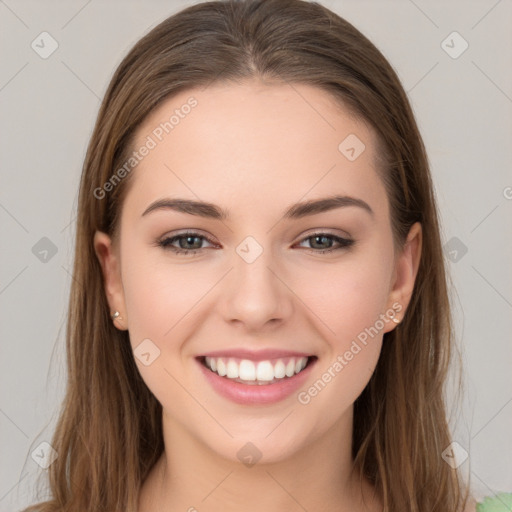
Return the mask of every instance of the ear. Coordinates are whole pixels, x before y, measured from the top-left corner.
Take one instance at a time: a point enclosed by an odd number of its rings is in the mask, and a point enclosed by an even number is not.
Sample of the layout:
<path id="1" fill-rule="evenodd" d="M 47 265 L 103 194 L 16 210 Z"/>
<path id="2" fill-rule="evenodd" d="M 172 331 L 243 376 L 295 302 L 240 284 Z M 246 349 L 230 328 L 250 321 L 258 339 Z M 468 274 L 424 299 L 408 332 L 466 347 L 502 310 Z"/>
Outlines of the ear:
<path id="1" fill-rule="evenodd" d="M 120 259 L 110 237 L 102 231 L 96 231 L 94 237 L 94 249 L 102 268 L 106 297 L 110 307 L 109 315 L 118 310 L 120 316 L 113 320 L 116 327 L 121 330 L 128 330 L 128 324 L 124 296 L 124 290 L 122 284 L 120 268 Z"/>
<path id="2" fill-rule="evenodd" d="M 422 230 L 420 222 L 415 222 L 410 229 L 405 243 L 399 254 L 397 255 L 388 299 L 388 312 L 391 309 L 395 311 L 397 320 L 401 320 L 404 316 L 412 295 L 421 257 L 422 243 Z M 397 323 L 390 321 L 386 323 L 384 332 L 388 332 L 392 330 L 396 327 Z"/>

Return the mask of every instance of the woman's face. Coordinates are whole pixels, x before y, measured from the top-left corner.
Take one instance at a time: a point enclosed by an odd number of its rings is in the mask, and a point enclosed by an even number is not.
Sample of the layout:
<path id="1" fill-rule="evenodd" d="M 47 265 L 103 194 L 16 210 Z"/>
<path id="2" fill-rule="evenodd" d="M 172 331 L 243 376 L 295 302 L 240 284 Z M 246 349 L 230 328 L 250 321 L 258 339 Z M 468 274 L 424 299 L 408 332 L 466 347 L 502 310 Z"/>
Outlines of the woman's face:
<path id="1" fill-rule="evenodd" d="M 252 82 L 241 85 L 212 84 L 205 89 L 186 91 L 164 102 L 139 128 L 134 146 L 139 158 L 121 213 L 119 244 L 113 247 L 105 234 L 97 233 L 94 243 L 105 272 L 107 296 L 112 310 L 119 310 L 122 318 L 115 326 L 128 329 L 135 360 L 145 382 L 163 407 L 166 426 L 192 436 L 198 444 L 232 460 L 240 458 L 240 449 L 253 450 L 267 462 L 281 460 L 317 441 L 329 431 L 345 431 L 351 424 L 353 403 L 367 385 L 378 360 L 384 333 L 397 326 L 390 318 L 403 318 L 416 272 L 419 236 L 402 252 L 394 253 L 387 195 L 376 169 L 375 135 L 367 125 L 350 117 L 327 93 L 310 86 Z M 249 441 L 257 448 L 246 448 Z"/>

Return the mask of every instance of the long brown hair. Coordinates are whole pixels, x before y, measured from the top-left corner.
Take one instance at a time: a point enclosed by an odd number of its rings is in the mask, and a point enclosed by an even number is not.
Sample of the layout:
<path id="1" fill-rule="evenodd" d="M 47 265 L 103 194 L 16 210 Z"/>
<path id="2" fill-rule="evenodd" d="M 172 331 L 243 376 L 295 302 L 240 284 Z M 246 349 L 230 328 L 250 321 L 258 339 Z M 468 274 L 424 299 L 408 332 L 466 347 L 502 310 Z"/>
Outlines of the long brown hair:
<path id="1" fill-rule="evenodd" d="M 413 295 L 403 321 L 395 330 L 386 334 L 376 370 L 354 406 L 354 431 L 352 447 L 355 468 L 373 483 L 383 498 L 385 511 L 442 512 L 462 510 L 468 495 L 457 471 L 444 462 L 441 453 L 451 442 L 443 391 L 453 349 L 449 302 L 437 213 L 426 152 L 409 102 L 394 70 L 374 45 L 349 23 L 318 3 L 299 0 L 225 0 L 195 4 L 166 19 L 139 41 L 119 65 L 106 92 L 87 151 L 80 184 L 73 279 L 70 294 L 66 339 L 68 374 L 67 392 L 51 445 L 60 454 L 48 470 L 51 499 L 28 508 L 25 512 L 136 512 L 140 486 L 164 449 L 161 420 L 162 408 L 143 381 L 134 362 L 127 331 L 116 330 L 109 316 L 109 307 L 105 297 L 101 269 L 92 244 L 96 229 L 115 236 L 122 205 L 134 170 L 107 192 L 97 193 L 129 158 L 136 129 L 156 106 L 177 92 L 214 83 L 259 78 L 270 81 L 308 84 L 323 89 L 357 117 L 366 120 L 376 132 L 380 147 L 380 172 L 388 193 L 395 244 L 402 245 L 413 222 L 422 223 L 423 249 Z"/>

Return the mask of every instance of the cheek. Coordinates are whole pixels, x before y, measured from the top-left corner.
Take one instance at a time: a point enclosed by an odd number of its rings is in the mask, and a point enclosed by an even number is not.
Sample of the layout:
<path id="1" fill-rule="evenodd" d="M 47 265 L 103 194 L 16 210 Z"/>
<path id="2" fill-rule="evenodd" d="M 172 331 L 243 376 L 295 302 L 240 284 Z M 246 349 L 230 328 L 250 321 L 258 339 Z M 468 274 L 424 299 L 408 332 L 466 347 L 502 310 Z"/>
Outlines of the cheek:
<path id="1" fill-rule="evenodd" d="M 365 388 L 374 372 L 381 352 L 384 322 L 379 315 L 384 314 L 388 290 L 389 268 L 385 260 L 373 261 L 361 259 L 357 264 L 333 267 L 329 272 L 318 274 L 315 283 L 314 292 L 310 291 L 305 301 L 322 321 L 317 322 L 317 330 L 321 329 L 324 336 L 324 349 L 320 356 L 319 365 L 313 381 L 303 388 L 297 398 L 304 407 L 305 411 L 313 417 L 318 417 L 318 428 L 328 427 L 338 421 L 342 414 L 347 411 Z"/>
<path id="2" fill-rule="evenodd" d="M 369 252 L 351 256 L 332 265 L 321 265 L 300 270 L 300 281 L 296 279 L 294 288 L 303 301 L 316 315 L 323 326 L 321 330 L 337 349 L 343 349 L 349 341 L 355 338 L 363 331 L 374 326 L 380 315 L 385 312 L 389 290 L 389 282 L 392 269 L 392 254 L 380 250 L 378 257 Z M 380 321 L 377 327 L 382 328 Z"/>
<path id="3" fill-rule="evenodd" d="M 160 248 L 151 247 L 147 248 L 140 243 L 126 241 L 122 263 L 123 285 L 130 332 L 135 341 L 141 337 L 154 339 L 158 343 L 170 338 L 178 327 L 185 323 L 192 312 L 194 307 L 215 283 L 215 278 L 210 271 L 199 266 L 192 267 L 186 263 L 172 263 L 166 259 L 165 254 Z"/>
<path id="4" fill-rule="evenodd" d="M 139 372 L 149 389 L 162 404 L 172 404 L 173 410 L 186 410 L 190 405 L 190 399 L 180 386 L 184 379 L 181 349 L 197 323 L 194 306 L 215 283 L 212 273 L 191 272 L 191 265 L 171 265 L 162 256 L 155 263 L 155 255 L 160 249 L 142 247 L 141 243 L 137 244 L 126 241 L 122 261 L 123 284 L 126 310 L 129 324 L 129 336 L 135 359 Z M 144 363 L 144 353 L 149 353 L 149 364 Z"/>

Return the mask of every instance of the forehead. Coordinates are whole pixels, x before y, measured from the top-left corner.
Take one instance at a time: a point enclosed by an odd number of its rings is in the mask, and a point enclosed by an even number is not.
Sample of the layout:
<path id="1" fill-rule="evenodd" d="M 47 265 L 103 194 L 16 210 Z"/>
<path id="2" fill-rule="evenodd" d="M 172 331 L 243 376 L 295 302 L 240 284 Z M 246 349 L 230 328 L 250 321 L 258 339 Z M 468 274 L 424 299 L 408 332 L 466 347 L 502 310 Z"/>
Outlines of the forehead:
<path id="1" fill-rule="evenodd" d="M 135 151 L 145 145 L 151 148 L 136 166 L 130 191 L 126 200 L 139 210 L 151 200 L 171 195 L 211 201 L 218 204 L 235 200 L 253 205 L 258 201 L 267 207 L 309 199 L 336 192 L 358 196 L 369 202 L 378 203 L 386 200 L 383 186 L 376 171 L 375 160 L 376 141 L 374 132 L 364 121 L 355 118 L 327 92 L 313 86 L 301 84 L 270 84 L 255 81 L 242 84 L 215 83 L 203 89 L 190 89 L 165 100 L 144 122 L 137 131 L 133 147 Z"/>

